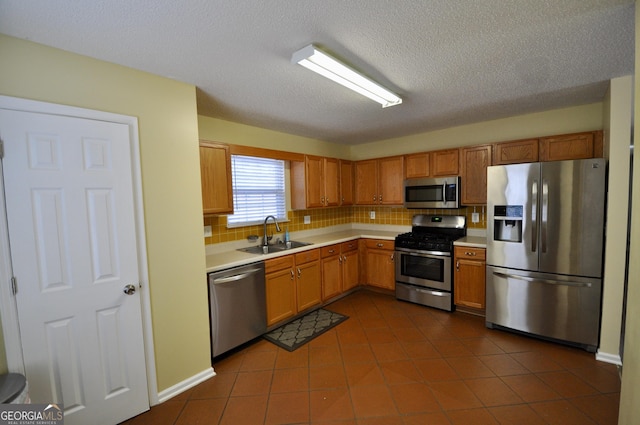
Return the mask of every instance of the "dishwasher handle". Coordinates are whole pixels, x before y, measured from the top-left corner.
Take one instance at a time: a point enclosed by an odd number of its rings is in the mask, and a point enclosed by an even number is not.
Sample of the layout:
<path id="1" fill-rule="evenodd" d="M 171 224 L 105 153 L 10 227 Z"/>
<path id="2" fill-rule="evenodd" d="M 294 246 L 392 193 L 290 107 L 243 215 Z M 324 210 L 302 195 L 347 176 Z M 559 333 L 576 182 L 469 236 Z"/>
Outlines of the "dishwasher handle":
<path id="1" fill-rule="evenodd" d="M 216 278 L 212 280 L 212 283 L 216 285 L 221 284 L 232 282 L 236 281 L 241 280 L 257 272 L 261 272 L 261 269 L 257 268 L 249 270 L 247 272 L 239 274 L 226 277 Z"/>

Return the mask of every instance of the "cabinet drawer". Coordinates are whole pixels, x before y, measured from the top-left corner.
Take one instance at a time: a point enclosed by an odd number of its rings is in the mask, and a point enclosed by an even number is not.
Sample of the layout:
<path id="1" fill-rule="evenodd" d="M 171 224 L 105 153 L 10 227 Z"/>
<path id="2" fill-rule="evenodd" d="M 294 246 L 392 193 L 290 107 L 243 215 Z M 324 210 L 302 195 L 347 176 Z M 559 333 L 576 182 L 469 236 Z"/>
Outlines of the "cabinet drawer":
<path id="1" fill-rule="evenodd" d="M 454 249 L 454 254 L 455 258 L 465 258 L 472 259 L 480 261 L 485 261 L 486 257 L 486 249 L 482 248 L 477 248 L 462 246 L 456 246 Z"/>
<path id="2" fill-rule="evenodd" d="M 298 265 L 306 263 L 311 261 L 318 260 L 319 260 L 320 256 L 319 248 L 306 251 L 295 254 L 295 263 Z"/>
<path id="3" fill-rule="evenodd" d="M 380 249 L 390 250 L 394 250 L 394 241 L 392 240 L 367 239 L 366 239 L 365 241 L 365 245 L 367 248 Z"/>
<path id="4" fill-rule="evenodd" d="M 340 245 L 338 244 L 327 246 L 320 249 L 321 253 L 321 257 L 324 258 L 340 254 Z"/>
<path id="5" fill-rule="evenodd" d="M 356 240 L 351 240 L 353 241 L 343 242 L 341 245 L 341 252 L 344 253 L 358 249 L 358 241 Z"/>
<path id="6" fill-rule="evenodd" d="M 294 264 L 294 255 L 286 255 L 288 256 L 279 257 L 267 260 L 265 260 L 265 273 L 267 274 L 281 270 L 289 268 L 289 269 L 293 268 Z"/>

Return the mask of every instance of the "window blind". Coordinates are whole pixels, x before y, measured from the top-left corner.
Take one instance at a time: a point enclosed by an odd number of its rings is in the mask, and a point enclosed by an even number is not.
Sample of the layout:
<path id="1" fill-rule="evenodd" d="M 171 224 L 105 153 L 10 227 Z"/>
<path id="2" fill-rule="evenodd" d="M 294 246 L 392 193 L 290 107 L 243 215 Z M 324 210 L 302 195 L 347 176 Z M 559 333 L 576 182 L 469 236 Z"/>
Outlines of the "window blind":
<path id="1" fill-rule="evenodd" d="M 265 158 L 231 155 L 232 173 L 232 184 L 234 208 L 234 214 L 227 217 L 227 226 L 234 227 L 258 223 L 262 223 L 267 216 L 272 215 L 279 220 L 286 220 L 284 161 Z"/>

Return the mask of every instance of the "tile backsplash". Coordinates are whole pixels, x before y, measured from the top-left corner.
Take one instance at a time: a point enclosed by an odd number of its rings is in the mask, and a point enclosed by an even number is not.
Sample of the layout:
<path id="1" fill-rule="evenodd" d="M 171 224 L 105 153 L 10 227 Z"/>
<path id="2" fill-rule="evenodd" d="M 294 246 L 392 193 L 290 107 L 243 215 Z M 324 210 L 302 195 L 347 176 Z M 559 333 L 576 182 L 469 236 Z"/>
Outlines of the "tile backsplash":
<path id="1" fill-rule="evenodd" d="M 361 223 L 411 226 L 412 215 L 419 214 L 465 215 L 467 219 L 467 227 L 473 229 L 486 229 L 486 206 L 476 206 L 475 211 L 479 216 L 479 223 L 473 223 L 471 218 L 475 207 L 467 207 L 456 209 L 407 209 L 402 207 L 368 206 L 349 206 L 347 207 L 324 208 L 292 211 L 287 212 L 289 221 L 280 224 L 283 230 L 285 225 L 290 232 L 320 228 L 351 223 Z M 252 235 L 262 236 L 263 230 L 263 224 L 242 227 L 228 228 L 226 216 L 206 216 L 204 220 L 204 226 L 211 226 L 213 236 L 204 238 L 205 245 L 245 239 Z M 304 224 L 304 216 L 310 216 L 310 224 Z M 270 233 L 274 231 L 274 226 L 272 222 L 268 223 Z M 370 218 L 372 210 L 375 214 L 375 218 Z"/>

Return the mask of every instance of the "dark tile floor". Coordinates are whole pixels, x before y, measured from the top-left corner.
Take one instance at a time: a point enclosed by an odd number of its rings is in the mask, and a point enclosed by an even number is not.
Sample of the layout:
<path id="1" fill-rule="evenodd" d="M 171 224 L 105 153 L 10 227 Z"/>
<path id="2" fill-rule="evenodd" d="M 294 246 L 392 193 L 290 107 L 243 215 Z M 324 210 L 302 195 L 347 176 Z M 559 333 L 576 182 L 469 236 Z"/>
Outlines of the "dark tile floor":
<path id="1" fill-rule="evenodd" d="M 617 424 L 620 382 L 616 366 L 596 361 L 594 355 L 581 350 L 486 328 L 483 318 L 458 312 L 452 314 L 399 301 L 388 295 L 362 290 L 329 305 L 328 309 L 348 315 L 349 319 L 296 351 L 288 352 L 264 340 L 260 340 L 214 363 L 217 376 L 125 423 L 129 425 L 256 424 L 435 424 L 581 424 Z"/>

